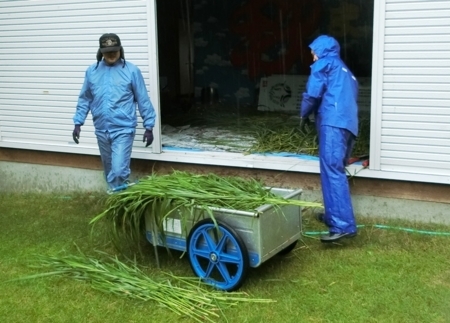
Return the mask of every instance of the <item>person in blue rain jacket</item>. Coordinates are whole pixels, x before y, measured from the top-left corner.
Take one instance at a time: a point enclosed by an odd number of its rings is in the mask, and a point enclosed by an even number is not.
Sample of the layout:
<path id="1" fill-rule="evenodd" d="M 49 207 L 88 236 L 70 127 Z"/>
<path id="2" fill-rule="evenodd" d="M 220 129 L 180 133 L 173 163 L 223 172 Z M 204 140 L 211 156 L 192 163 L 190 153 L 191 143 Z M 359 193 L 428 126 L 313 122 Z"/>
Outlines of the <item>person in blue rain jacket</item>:
<path id="1" fill-rule="evenodd" d="M 354 237 L 357 231 L 348 182 L 345 171 L 346 166 L 352 150 L 355 138 L 358 134 L 358 108 L 357 104 L 358 88 L 358 82 L 350 70 L 340 58 L 340 45 L 333 37 L 322 35 L 315 39 L 310 46 L 314 61 L 311 67 L 311 72 L 301 104 L 301 129 L 309 120 L 309 116 L 314 113 L 319 142 L 320 174 L 325 213 L 318 216 L 319 220 L 325 223 L 329 228 L 329 234 L 320 237 L 322 242 L 334 242 L 346 237 Z"/>
<path id="2" fill-rule="evenodd" d="M 109 190 L 126 185 L 130 174 L 130 162 L 133 142 L 137 126 L 136 103 L 140 114 L 143 120 L 145 131 L 143 139 L 147 148 L 153 141 L 153 128 L 155 124 L 155 111 L 148 95 L 144 80 L 139 68 L 131 63 L 125 60 L 123 48 L 119 37 L 115 34 L 103 34 L 99 39 L 99 48 L 97 54 L 97 62 L 86 69 L 84 83 L 80 92 L 73 121 L 75 125 L 73 132 L 73 139 L 78 145 L 80 136 L 80 130 L 89 112 L 91 112 L 105 176 Z"/>

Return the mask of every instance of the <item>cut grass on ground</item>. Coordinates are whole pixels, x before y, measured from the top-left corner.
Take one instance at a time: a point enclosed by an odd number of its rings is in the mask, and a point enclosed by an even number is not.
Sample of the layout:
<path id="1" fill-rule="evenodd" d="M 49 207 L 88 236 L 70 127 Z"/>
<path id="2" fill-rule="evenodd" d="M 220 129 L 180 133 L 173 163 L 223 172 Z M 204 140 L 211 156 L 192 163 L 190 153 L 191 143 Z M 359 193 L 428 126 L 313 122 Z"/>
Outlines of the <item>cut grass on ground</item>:
<path id="1" fill-rule="evenodd" d="M 450 322 L 450 237 L 374 228 L 373 223 L 438 232 L 450 232 L 450 227 L 444 226 L 375 219 L 358 219 L 359 224 L 365 224 L 355 239 L 346 241 L 340 246 L 324 246 L 316 238 L 304 236 L 294 251 L 284 257 L 276 256 L 257 268 L 251 269 L 248 277 L 240 291 L 248 293 L 249 297 L 273 299 L 277 303 L 263 304 L 242 304 L 225 310 L 218 322 L 384 322 Z M 122 298 L 92 289 L 88 284 L 67 278 L 53 277 L 22 281 L 5 282 L 9 280 L 36 273 L 36 269 L 28 267 L 35 255 L 76 254 L 78 248 L 92 256 L 96 249 L 114 255 L 114 251 L 99 224 L 91 237 L 89 221 L 103 210 L 103 196 L 85 194 L 65 196 L 61 195 L 28 194 L 22 195 L 1 193 L 0 198 L 0 322 L 16 323 L 27 322 L 191 322 L 154 303 Z M 171 256 L 159 251 L 162 270 L 181 276 L 192 276 L 187 257 L 175 251 Z M 159 275 L 151 245 L 143 243 L 144 255 L 137 260 L 148 275 Z M 311 214 L 303 214 L 304 231 L 315 232 L 324 230 L 323 226 L 313 220 Z"/>

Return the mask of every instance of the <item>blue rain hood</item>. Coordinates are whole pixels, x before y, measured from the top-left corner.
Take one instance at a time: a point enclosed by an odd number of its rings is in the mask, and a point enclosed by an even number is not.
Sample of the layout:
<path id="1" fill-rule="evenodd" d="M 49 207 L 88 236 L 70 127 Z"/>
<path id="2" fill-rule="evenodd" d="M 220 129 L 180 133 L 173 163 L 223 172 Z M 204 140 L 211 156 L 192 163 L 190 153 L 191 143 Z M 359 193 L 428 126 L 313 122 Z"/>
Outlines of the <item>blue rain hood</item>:
<path id="1" fill-rule="evenodd" d="M 340 46 L 338 42 L 332 37 L 324 35 L 323 35 L 317 38 L 313 41 L 309 47 L 312 49 L 319 59 L 321 58 L 333 56 L 340 56 Z"/>
<path id="2" fill-rule="evenodd" d="M 319 58 L 311 66 L 311 72 L 301 104 L 301 117 L 305 118 L 314 113 L 317 128 L 323 125 L 335 127 L 348 130 L 356 137 L 358 134 L 358 108 L 357 104 L 358 92 L 358 83 L 356 78 L 340 57 L 340 48 L 339 44 L 333 37 L 327 36 L 320 36 L 311 43 L 310 47 Z"/>

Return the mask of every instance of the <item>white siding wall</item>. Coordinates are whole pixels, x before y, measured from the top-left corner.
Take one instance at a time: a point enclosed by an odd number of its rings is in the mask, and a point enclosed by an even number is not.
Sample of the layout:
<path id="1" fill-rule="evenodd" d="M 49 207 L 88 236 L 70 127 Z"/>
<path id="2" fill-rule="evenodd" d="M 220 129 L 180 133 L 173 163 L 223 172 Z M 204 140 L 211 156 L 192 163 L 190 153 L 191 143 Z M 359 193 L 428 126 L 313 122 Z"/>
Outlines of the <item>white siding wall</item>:
<path id="1" fill-rule="evenodd" d="M 121 37 L 126 59 L 140 67 L 149 88 L 149 29 L 147 1 L 63 0 L 47 0 L 45 1 L 0 1 L 0 147 L 7 147 L 80 153 L 98 154 L 91 114 L 83 127 L 79 146 L 73 143 L 71 134 L 73 129 L 73 117 L 79 92 L 83 82 L 85 71 L 89 65 L 96 62 L 96 55 L 98 48 L 98 39 L 101 34 L 109 32 L 117 33 Z M 140 118 L 135 146 L 142 137 L 142 120 Z M 156 95 L 152 95 L 152 101 L 155 106 Z M 139 141 L 141 149 L 143 143 Z"/>
<path id="2" fill-rule="evenodd" d="M 411 178 L 414 181 L 414 174 L 432 174 L 446 177 L 450 176 L 450 0 L 385 0 L 384 38 L 382 90 L 381 134 L 379 145 L 381 153 L 378 162 L 380 170 L 412 173 Z"/>

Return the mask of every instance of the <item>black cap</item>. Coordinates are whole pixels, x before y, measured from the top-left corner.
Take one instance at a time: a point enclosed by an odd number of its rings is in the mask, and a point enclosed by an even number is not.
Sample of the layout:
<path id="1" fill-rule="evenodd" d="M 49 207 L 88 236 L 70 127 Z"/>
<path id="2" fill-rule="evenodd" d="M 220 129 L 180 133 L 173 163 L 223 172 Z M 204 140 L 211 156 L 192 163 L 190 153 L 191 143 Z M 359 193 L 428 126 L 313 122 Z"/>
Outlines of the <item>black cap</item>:
<path id="1" fill-rule="evenodd" d="M 120 39 L 117 35 L 112 33 L 107 33 L 109 34 L 104 34 L 100 37 L 99 41 L 100 49 L 101 53 L 104 53 L 118 51 L 121 49 L 121 43 Z"/>

